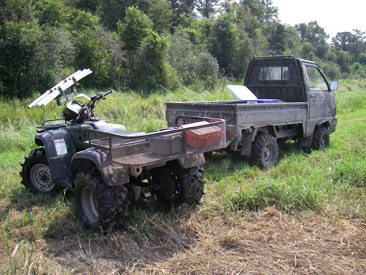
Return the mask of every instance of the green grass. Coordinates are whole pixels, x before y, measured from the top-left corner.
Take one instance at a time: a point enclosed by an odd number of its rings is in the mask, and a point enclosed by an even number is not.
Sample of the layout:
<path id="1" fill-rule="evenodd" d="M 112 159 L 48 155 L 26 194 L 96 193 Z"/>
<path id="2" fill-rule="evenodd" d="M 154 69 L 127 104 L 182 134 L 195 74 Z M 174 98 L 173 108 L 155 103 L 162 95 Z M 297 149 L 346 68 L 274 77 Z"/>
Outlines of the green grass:
<path id="1" fill-rule="evenodd" d="M 281 144 L 279 160 L 276 166 L 266 170 L 251 166 L 247 159 L 237 154 L 213 153 L 204 164 L 207 194 L 202 208 L 212 212 L 221 211 L 227 216 L 244 211 L 255 211 L 271 206 L 289 213 L 300 214 L 308 211 L 327 216 L 366 218 L 366 119 L 366 80 L 344 80 L 339 83 L 339 89 L 336 93 L 338 113 L 338 123 L 336 132 L 332 134 L 330 148 L 324 151 L 305 152 L 292 142 Z M 21 179 L 18 173 L 22 167 L 18 164 L 35 147 L 34 140 L 36 126 L 47 118 L 57 118 L 63 109 L 52 103 L 46 108 L 26 109 L 31 99 L 25 101 L 13 100 L 0 102 L 0 226 L 3 232 L 0 240 L 7 248 L 8 258 L 6 268 L 0 270 L 6 270 L 10 274 L 21 274 L 27 267 L 34 244 L 45 238 L 57 238 L 66 234 L 82 238 L 99 239 L 94 234 L 83 229 L 74 215 L 71 194 L 66 193 L 50 196 L 30 194 L 20 183 Z M 125 125 L 128 130 L 151 132 L 157 129 L 166 127 L 165 116 L 165 101 L 202 100 L 233 100 L 232 95 L 220 86 L 213 91 L 197 90 L 182 88 L 175 92 L 166 91 L 148 95 L 144 95 L 136 92 L 114 93 L 96 107 L 96 113 L 98 118 Z M 164 221 L 166 228 L 174 227 L 178 218 L 184 218 L 184 214 L 163 214 L 157 210 L 155 206 L 144 203 L 132 207 L 132 218 L 127 233 L 136 238 L 152 238 L 161 231 L 154 231 L 147 219 L 151 218 L 151 212 L 157 211 Z M 91 96 L 99 91 L 86 91 Z M 51 266 L 44 266 L 52 271 Z M 62 270 L 68 274 L 69 269 Z M 13 253 L 17 244 L 17 251 Z"/>

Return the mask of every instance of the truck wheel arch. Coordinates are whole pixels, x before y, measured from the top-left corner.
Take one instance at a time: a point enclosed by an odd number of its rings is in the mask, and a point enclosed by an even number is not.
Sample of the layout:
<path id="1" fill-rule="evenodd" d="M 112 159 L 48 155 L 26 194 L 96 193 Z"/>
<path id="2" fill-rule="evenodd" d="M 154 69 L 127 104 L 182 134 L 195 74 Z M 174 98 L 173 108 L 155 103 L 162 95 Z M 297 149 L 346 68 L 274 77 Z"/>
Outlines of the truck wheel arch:
<path id="1" fill-rule="evenodd" d="M 273 136 L 273 137 L 277 138 L 277 134 L 274 126 L 265 126 L 255 129 L 255 134 L 253 136 L 252 141 L 254 141 L 254 140 L 259 133 L 262 133 Z"/>

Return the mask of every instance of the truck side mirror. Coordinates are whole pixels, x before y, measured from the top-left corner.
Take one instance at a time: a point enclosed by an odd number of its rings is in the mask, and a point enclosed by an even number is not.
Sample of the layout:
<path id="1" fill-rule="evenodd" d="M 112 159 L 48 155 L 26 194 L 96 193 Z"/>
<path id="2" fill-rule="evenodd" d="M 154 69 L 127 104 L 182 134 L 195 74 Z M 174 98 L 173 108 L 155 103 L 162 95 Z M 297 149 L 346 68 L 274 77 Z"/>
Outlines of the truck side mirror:
<path id="1" fill-rule="evenodd" d="M 338 86 L 338 82 L 336 81 L 331 81 L 330 85 L 330 89 L 333 91 L 336 91 Z"/>

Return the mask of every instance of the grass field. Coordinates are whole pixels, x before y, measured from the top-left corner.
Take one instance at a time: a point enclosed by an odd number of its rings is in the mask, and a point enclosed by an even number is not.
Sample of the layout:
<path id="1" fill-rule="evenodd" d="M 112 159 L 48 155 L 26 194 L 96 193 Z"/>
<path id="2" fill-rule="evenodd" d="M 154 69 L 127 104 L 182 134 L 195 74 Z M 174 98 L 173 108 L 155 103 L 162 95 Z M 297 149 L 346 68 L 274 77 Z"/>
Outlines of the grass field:
<path id="1" fill-rule="evenodd" d="M 6 274 L 362 274 L 366 272 L 366 80 L 344 80 L 339 83 L 339 89 L 336 93 L 338 120 L 337 131 L 331 135 L 329 150 L 305 152 L 291 141 L 281 145 L 278 165 L 264 171 L 250 165 L 244 156 L 214 153 L 204 165 L 207 195 L 203 204 L 193 209 L 184 206 L 166 211 L 157 203 L 139 202 L 131 207 L 131 220 L 128 228 L 100 236 L 83 228 L 74 214 L 72 193 L 62 192 L 49 196 L 32 194 L 20 184 L 20 163 L 34 147 L 35 127 L 45 119 L 59 117 L 62 108 L 51 104 L 45 109 L 26 109 L 31 100 L 23 101 L 13 100 L 0 102 L 0 272 Z M 183 88 L 173 93 L 168 91 L 150 95 L 145 95 L 133 92 L 115 93 L 99 104 L 96 110 L 98 117 L 125 125 L 127 129 L 150 132 L 165 127 L 165 102 L 180 100 L 229 100 L 233 97 L 222 86 L 213 91 Z M 97 91 L 87 91 L 92 94 Z"/>

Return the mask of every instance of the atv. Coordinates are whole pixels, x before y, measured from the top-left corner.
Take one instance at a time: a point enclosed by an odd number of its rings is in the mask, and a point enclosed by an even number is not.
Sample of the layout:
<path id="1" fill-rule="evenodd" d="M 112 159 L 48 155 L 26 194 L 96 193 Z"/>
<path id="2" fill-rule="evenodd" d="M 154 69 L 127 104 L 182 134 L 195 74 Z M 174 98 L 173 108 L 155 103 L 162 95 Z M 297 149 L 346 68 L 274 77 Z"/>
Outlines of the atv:
<path id="1" fill-rule="evenodd" d="M 101 233 L 126 226 L 130 215 L 128 209 L 130 204 L 140 199 L 155 199 L 164 204 L 175 205 L 186 203 L 190 205 L 200 204 L 205 193 L 204 188 L 203 171 L 199 166 L 205 162 L 204 153 L 225 147 L 225 120 L 197 117 L 177 117 L 175 126 L 158 130 L 152 133 L 128 131 L 123 125 L 109 123 L 105 120 L 95 118 L 94 109 L 99 101 L 104 99 L 113 91 L 101 92 L 91 97 L 76 93 L 76 85 L 80 79 L 90 74 L 92 70 L 86 69 L 76 72 L 53 87 L 31 103 L 28 107 L 44 106 L 55 99 L 58 105 L 66 104 L 62 112 L 63 118 L 44 121 L 42 125 L 38 126 L 35 142 L 39 147 L 26 156 L 20 173 L 23 185 L 35 193 L 51 193 L 60 188 L 66 188 L 73 191 L 75 208 L 78 216 L 85 227 Z M 69 88 L 71 93 L 65 93 Z"/>

